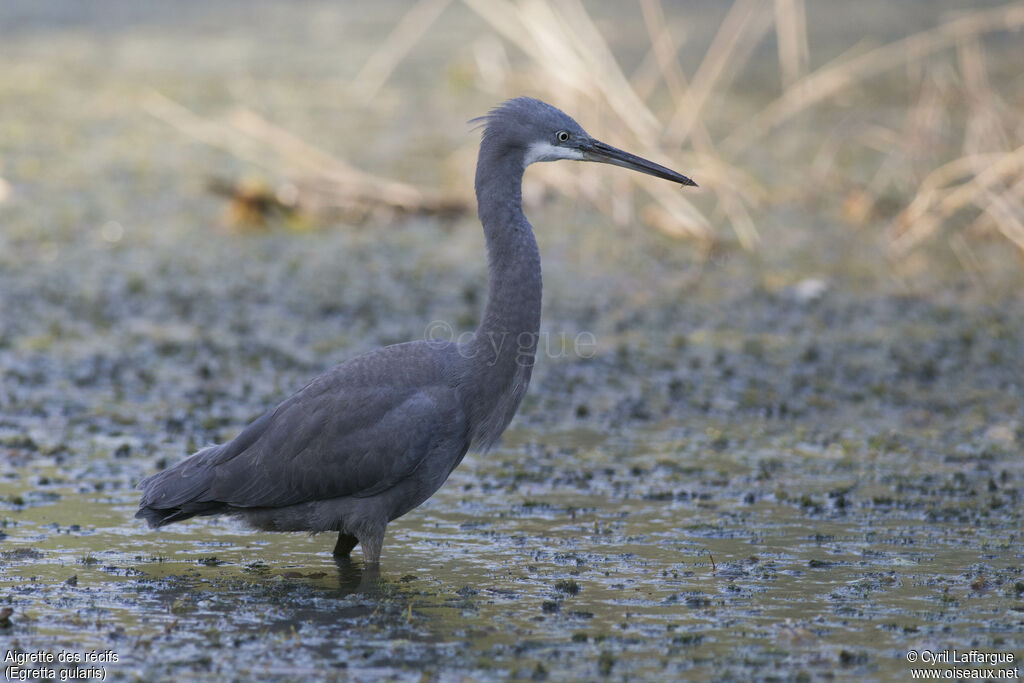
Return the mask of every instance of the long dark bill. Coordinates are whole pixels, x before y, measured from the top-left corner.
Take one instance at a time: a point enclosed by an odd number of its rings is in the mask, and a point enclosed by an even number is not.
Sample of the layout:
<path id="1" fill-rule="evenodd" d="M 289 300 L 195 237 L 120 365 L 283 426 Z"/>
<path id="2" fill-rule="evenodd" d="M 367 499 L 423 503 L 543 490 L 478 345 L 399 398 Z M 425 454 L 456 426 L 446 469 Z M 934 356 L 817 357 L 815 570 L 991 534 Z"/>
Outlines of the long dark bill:
<path id="1" fill-rule="evenodd" d="M 592 139 L 581 145 L 584 160 L 615 165 L 678 183 L 685 186 L 698 186 L 693 180 L 670 169 L 597 140 Z"/>

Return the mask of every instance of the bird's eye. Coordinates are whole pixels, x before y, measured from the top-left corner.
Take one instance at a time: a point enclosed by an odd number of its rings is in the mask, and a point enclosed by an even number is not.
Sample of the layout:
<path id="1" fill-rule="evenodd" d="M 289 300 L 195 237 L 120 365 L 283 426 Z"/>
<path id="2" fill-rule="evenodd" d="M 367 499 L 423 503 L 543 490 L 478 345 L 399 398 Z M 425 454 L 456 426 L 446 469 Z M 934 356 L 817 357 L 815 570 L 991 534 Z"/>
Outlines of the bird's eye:
<path id="1" fill-rule="evenodd" d="M 556 134 L 557 141 L 564 142 L 569 141 L 570 135 L 567 131 L 558 131 Z"/>

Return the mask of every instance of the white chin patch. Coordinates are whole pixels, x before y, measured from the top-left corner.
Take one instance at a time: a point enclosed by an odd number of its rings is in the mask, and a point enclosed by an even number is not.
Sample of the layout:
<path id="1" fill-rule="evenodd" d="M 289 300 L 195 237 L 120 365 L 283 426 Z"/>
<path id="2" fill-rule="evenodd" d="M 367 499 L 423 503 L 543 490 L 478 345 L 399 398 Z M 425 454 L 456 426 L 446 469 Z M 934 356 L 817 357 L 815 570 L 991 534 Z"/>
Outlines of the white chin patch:
<path id="1" fill-rule="evenodd" d="M 545 142 L 546 143 L 534 143 L 528 148 L 524 158 L 524 167 L 536 162 L 560 160 L 563 159 L 578 160 L 582 160 L 583 156 L 582 152 L 576 149 L 555 146 Z"/>

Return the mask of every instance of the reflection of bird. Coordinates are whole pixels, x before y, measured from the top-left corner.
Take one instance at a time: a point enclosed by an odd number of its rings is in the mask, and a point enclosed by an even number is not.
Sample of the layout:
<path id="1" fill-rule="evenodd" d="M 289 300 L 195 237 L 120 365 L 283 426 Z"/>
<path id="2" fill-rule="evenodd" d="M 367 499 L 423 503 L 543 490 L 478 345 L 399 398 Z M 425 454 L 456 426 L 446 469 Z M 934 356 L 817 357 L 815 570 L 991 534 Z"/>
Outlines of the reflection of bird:
<path id="1" fill-rule="evenodd" d="M 227 513 L 242 516 L 256 528 L 279 531 L 340 532 L 333 554 L 346 557 L 358 542 L 368 563 L 378 563 L 387 524 L 422 503 L 440 487 L 471 446 L 486 449 L 495 443 L 515 414 L 529 383 L 537 345 L 541 308 L 541 269 L 537 243 L 521 208 L 521 181 L 525 167 L 534 162 L 568 159 L 611 163 L 686 185 L 696 185 L 683 175 L 593 139 L 573 119 L 554 107 L 531 98 L 509 100 L 480 120 L 485 125 L 476 173 L 478 208 L 485 234 L 490 268 L 490 288 L 483 318 L 473 337 L 464 342 L 421 340 L 374 350 L 338 365 L 249 425 L 231 442 L 203 449 L 184 461 L 141 482 L 142 496 L 137 515 L 156 527 L 198 515 Z"/>

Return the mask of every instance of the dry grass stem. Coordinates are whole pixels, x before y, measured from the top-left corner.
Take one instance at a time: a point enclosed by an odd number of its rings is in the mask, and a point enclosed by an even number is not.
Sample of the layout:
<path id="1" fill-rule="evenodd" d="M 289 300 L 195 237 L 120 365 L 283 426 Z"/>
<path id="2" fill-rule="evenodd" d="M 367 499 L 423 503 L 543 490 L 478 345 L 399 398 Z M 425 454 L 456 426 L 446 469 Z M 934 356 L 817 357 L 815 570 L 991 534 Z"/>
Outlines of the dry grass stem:
<path id="1" fill-rule="evenodd" d="M 736 0 L 715 36 L 693 78 L 684 98 L 677 102 L 676 110 L 667 126 L 668 130 L 667 142 L 677 145 L 682 144 L 690 135 L 696 122 L 702 115 L 712 93 L 725 88 L 731 78 L 748 60 L 769 27 L 765 0 Z"/>
<path id="2" fill-rule="evenodd" d="M 159 93 L 153 92 L 143 105 L 147 112 L 200 142 L 226 150 L 241 159 L 288 179 L 272 194 L 283 204 L 304 212 L 318 214 L 341 212 L 351 218 L 362 218 L 370 213 L 382 217 L 381 212 L 455 215 L 468 209 L 469 201 L 463 197 L 428 192 L 411 185 L 366 173 L 266 120 L 254 112 L 239 108 L 229 113 L 224 121 L 206 119 Z M 218 179 L 207 183 L 216 194 L 231 195 L 235 202 L 251 207 L 273 202 L 264 190 L 257 191 L 245 183 L 238 183 L 232 193 L 229 182 Z M 241 216 L 250 216 L 252 212 L 236 212 Z"/>
<path id="3" fill-rule="evenodd" d="M 987 165 L 969 180 L 954 187 L 937 187 L 937 181 L 932 177 L 927 187 L 922 186 L 912 203 L 900 214 L 894 225 L 893 251 L 898 256 L 903 255 L 935 231 L 942 222 L 961 209 L 975 205 L 990 213 L 995 220 L 1009 226 L 1003 233 L 1016 244 L 1024 249 L 1024 240 L 1014 239 L 1019 236 L 1012 221 L 1013 212 L 1008 210 L 1002 197 L 994 195 L 991 191 L 992 186 L 1024 173 L 1024 145 L 1009 153 L 995 155 Z M 977 164 L 978 157 L 969 157 L 939 169 L 932 176 L 946 176 L 954 168 L 974 168 Z"/>
<path id="4" fill-rule="evenodd" d="M 937 51 L 954 45 L 966 37 L 998 31 L 1016 31 L 1024 26 L 1024 4 L 1016 2 L 1001 7 L 969 14 L 932 29 L 924 31 L 856 56 L 838 60 L 815 71 L 786 89 L 781 97 L 766 107 L 749 122 L 732 133 L 722 146 L 731 153 L 738 152 L 766 133 L 807 108 L 865 79 L 913 60 L 920 60 Z"/>
<path id="5" fill-rule="evenodd" d="M 420 0 L 405 13 L 379 48 L 366 63 L 351 84 L 351 91 L 361 102 L 368 102 L 376 95 L 398 65 L 407 55 L 421 38 L 437 20 L 452 0 Z"/>
<path id="6" fill-rule="evenodd" d="M 804 0 L 774 0 L 774 15 L 782 85 L 787 87 L 807 74 L 810 56 Z"/>

